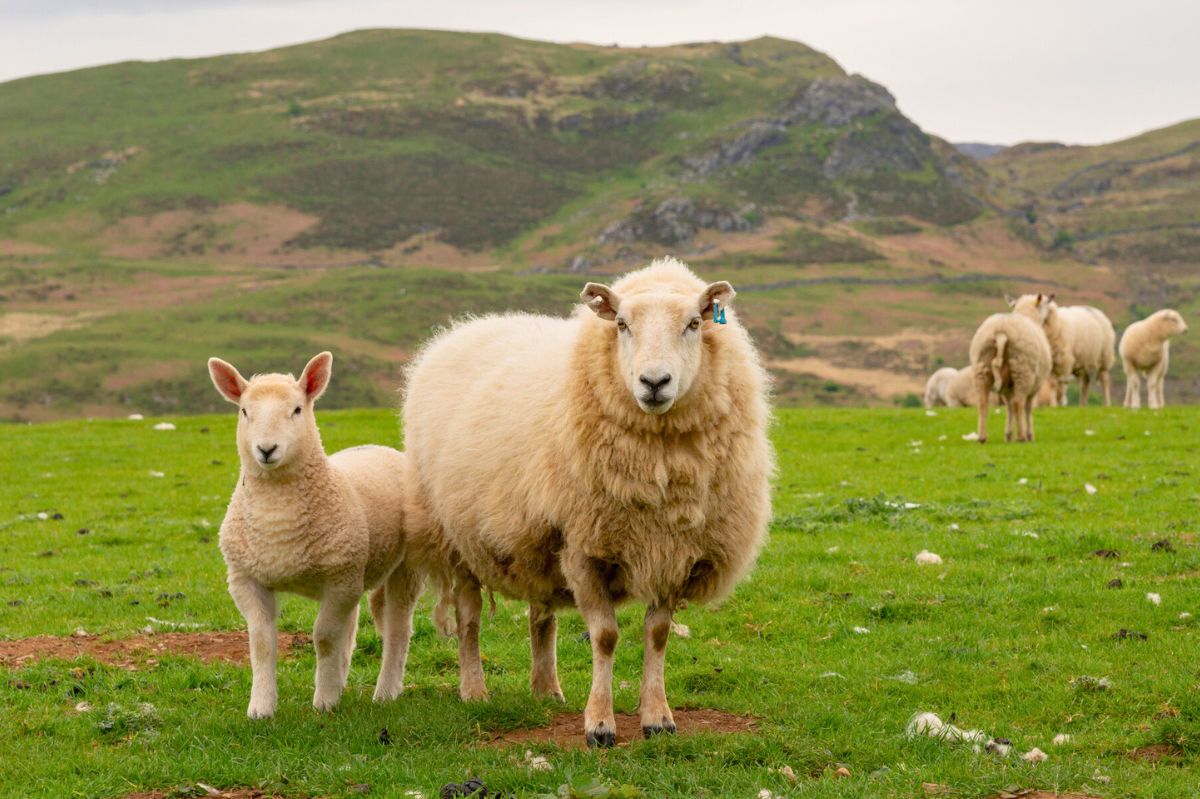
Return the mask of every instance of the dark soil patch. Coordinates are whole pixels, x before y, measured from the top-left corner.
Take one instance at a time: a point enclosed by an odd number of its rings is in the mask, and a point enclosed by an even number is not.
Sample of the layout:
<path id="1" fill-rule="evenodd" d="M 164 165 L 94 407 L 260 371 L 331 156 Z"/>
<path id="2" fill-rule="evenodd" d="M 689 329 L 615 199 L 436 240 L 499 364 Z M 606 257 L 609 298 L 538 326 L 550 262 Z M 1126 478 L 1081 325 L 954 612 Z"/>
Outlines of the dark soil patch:
<path id="1" fill-rule="evenodd" d="M 197 658 L 206 663 L 215 662 L 248 663 L 249 652 L 247 632 L 180 633 L 176 632 L 137 636 L 124 639 L 106 640 L 96 635 L 64 637 L 42 636 L 0 642 L 0 666 L 18 668 L 32 661 L 47 659 L 72 660 L 86 655 L 107 664 L 125 667 L 156 664 L 156 657 L 167 655 L 183 655 Z M 286 654 L 296 647 L 307 646 L 311 639 L 303 633 L 279 633 L 278 638 L 279 653 Z"/>
<path id="2" fill-rule="evenodd" d="M 498 746 L 504 746 L 516 744 L 551 743 L 563 748 L 585 748 L 583 713 L 561 713 L 554 717 L 549 726 L 529 729 L 519 729 L 493 733 L 490 744 Z M 727 733 L 750 733 L 756 730 L 758 721 L 754 717 L 707 709 L 675 709 L 673 714 L 680 736 L 706 732 Z M 631 713 L 617 713 L 616 718 L 618 747 L 643 738 L 639 714 Z"/>
<path id="3" fill-rule="evenodd" d="M 1138 747 L 1130 752 L 1130 757 L 1139 760 L 1155 763 L 1165 760 L 1177 758 L 1181 756 L 1181 752 L 1171 744 L 1163 743 L 1157 743 Z"/>
<path id="4" fill-rule="evenodd" d="M 166 799 L 183 795 L 199 797 L 213 797 L 213 799 L 279 799 L 277 794 L 267 793 L 257 789 L 239 788 L 224 790 L 217 789 L 216 794 L 198 787 L 191 793 L 181 794 L 179 790 L 140 792 L 126 795 L 120 799 Z"/>

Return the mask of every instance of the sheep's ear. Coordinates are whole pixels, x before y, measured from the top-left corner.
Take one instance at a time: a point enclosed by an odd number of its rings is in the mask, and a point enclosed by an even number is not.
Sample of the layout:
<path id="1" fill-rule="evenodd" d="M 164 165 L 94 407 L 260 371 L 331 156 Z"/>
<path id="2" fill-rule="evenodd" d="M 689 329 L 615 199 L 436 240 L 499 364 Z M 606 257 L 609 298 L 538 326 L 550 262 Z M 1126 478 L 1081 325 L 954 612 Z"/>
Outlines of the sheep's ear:
<path id="1" fill-rule="evenodd" d="M 718 281 L 707 286 L 699 296 L 697 304 L 702 317 L 707 320 L 713 319 L 714 303 L 719 303 L 721 307 L 729 307 L 736 294 L 731 284 L 726 281 Z"/>
<path id="2" fill-rule="evenodd" d="M 1006 293 L 1005 293 L 1004 297 L 1005 301 L 1009 307 L 1015 307 L 1017 300 Z"/>
<path id="3" fill-rule="evenodd" d="M 234 404 L 240 404 L 240 397 L 248 384 L 235 367 L 219 358 L 213 357 L 208 360 L 209 373 L 214 386 L 225 399 Z"/>
<path id="4" fill-rule="evenodd" d="M 580 293 L 581 301 L 599 317 L 606 320 L 615 320 L 621 299 L 607 286 L 601 284 L 588 282 Z"/>
<path id="5" fill-rule="evenodd" d="M 325 351 L 313 357 L 305 367 L 298 382 L 305 392 L 307 399 L 311 402 L 315 402 L 325 391 L 331 376 L 332 356 L 331 352 Z"/>
<path id="6" fill-rule="evenodd" d="M 1056 293 L 1052 293 L 1046 296 L 1046 303 L 1048 304 L 1055 301 L 1056 297 Z"/>

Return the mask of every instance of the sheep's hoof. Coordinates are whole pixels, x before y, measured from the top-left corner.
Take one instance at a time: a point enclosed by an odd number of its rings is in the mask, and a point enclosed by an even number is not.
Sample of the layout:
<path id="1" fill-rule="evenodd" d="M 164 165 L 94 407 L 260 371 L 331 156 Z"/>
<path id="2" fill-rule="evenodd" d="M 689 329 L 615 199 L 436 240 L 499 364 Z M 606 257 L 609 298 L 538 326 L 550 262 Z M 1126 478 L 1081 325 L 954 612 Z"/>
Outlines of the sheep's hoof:
<path id="1" fill-rule="evenodd" d="M 247 717 L 252 720 L 269 719 L 273 717 L 275 712 L 274 708 L 260 708 L 252 706 L 247 709 Z"/>
<path id="2" fill-rule="evenodd" d="M 659 734 L 664 734 L 674 735 L 677 731 L 676 725 L 672 722 L 664 719 L 664 724 L 660 726 L 659 725 L 643 726 L 642 728 L 643 736 L 648 739 Z"/>
<path id="3" fill-rule="evenodd" d="M 602 727 L 596 730 L 586 732 L 586 743 L 589 748 L 610 748 L 615 746 L 616 740 L 615 731 L 606 729 Z"/>

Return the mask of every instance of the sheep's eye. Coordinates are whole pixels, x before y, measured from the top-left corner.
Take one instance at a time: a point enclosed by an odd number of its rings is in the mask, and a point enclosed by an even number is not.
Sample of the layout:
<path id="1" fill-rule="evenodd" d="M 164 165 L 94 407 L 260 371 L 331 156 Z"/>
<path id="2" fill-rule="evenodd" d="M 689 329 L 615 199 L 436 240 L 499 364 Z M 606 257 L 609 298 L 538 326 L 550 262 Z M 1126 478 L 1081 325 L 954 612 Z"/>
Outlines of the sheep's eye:
<path id="1" fill-rule="evenodd" d="M 691 320 L 688 326 L 689 330 L 695 331 L 699 329 L 701 325 L 701 318 L 697 317 Z"/>
<path id="2" fill-rule="evenodd" d="M 624 332 L 628 332 L 628 326 L 626 322 L 622 319 L 617 319 L 616 323 L 619 331 Z"/>
<path id="3" fill-rule="evenodd" d="M 245 408 L 242 408 L 241 411 L 242 416 L 248 418 L 248 416 L 247 412 Z"/>
<path id="4" fill-rule="evenodd" d="M 301 410 L 302 410 L 300 406 L 298 406 L 293 410 L 293 415 L 298 416 L 301 414 Z"/>

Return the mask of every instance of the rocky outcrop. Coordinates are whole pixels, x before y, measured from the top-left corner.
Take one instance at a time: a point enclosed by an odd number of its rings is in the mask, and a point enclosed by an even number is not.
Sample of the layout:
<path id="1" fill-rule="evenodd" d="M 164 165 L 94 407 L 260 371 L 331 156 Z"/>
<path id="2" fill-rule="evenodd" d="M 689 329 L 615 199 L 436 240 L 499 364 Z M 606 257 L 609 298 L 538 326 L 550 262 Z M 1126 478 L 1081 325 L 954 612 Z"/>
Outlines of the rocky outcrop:
<path id="1" fill-rule="evenodd" d="M 678 245 L 690 243 L 702 228 L 726 232 L 747 232 L 757 226 L 754 204 L 748 204 L 734 211 L 716 205 L 698 204 L 690 198 L 677 196 L 663 200 L 656 205 L 643 204 L 630 215 L 609 225 L 597 236 L 597 245 L 627 245 L 644 240 L 665 245 Z"/>

